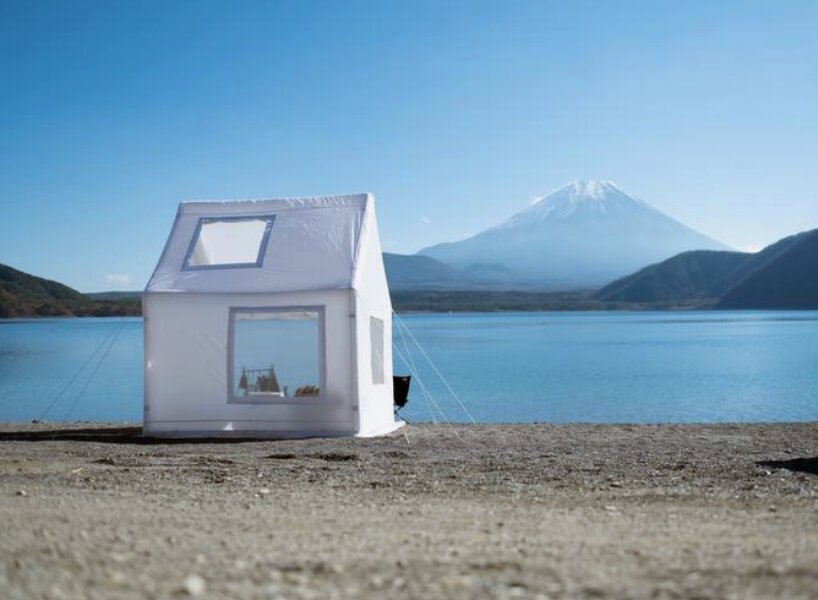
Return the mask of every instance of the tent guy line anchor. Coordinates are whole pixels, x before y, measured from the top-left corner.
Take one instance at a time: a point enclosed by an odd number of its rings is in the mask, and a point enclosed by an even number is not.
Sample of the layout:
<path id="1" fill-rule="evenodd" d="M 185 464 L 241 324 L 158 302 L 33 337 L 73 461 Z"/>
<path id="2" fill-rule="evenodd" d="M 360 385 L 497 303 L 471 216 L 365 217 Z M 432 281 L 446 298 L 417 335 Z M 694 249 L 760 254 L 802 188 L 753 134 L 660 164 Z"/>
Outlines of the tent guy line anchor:
<path id="1" fill-rule="evenodd" d="M 101 342 L 95 348 L 85 361 L 55 396 L 50 403 L 34 421 L 40 422 L 44 420 L 46 416 L 77 379 L 80 375 L 93 360 L 99 352 L 117 332 L 117 328 L 118 324 L 115 324 L 105 335 Z M 121 318 L 124 322 L 125 317 Z"/>
<path id="2" fill-rule="evenodd" d="M 399 356 L 407 365 L 412 375 L 417 381 L 428 407 L 433 424 L 438 424 L 438 420 L 434 415 L 433 407 L 437 410 L 440 415 L 442 423 L 452 426 L 451 421 L 426 387 L 423 382 L 410 356 L 408 360 L 402 352 L 396 347 Z M 455 435 L 459 434 L 452 428 Z"/>
<path id="3" fill-rule="evenodd" d="M 472 424 L 477 424 L 475 419 L 466 405 L 452 387 L 442 373 L 433 360 L 423 348 L 408 326 L 398 314 L 397 312 L 393 311 L 393 315 L 398 325 L 402 340 L 405 344 L 404 336 L 408 336 L 431 367 L 433 371 L 441 381 L 446 389 L 455 401 L 461 408 Z M 408 347 L 406 349 L 408 354 Z"/>
<path id="4" fill-rule="evenodd" d="M 62 421 L 67 421 L 70 415 L 96 375 L 108 354 L 116 342 L 118 337 L 124 328 L 126 323 L 124 316 L 118 328 L 115 332 L 110 342 L 102 354 L 93 370 L 80 391 L 75 398 L 73 402 L 65 414 Z"/>

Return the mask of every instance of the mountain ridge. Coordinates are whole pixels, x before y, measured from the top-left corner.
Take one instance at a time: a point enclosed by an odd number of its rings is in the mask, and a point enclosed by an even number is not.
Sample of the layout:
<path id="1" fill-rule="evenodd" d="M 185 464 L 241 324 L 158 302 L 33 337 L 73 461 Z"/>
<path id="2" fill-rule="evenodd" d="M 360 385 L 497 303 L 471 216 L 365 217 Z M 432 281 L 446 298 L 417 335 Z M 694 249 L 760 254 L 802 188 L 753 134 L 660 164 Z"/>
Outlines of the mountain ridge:
<path id="1" fill-rule="evenodd" d="M 726 290 L 722 282 L 728 273 L 743 264 L 748 254 L 739 252 L 700 250 L 695 250 L 682 253 L 658 263 L 645 267 L 637 272 L 614 281 L 597 291 L 593 297 L 601 301 L 614 302 L 658 303 L 669 302 L 699 302 L 714 301 Z"/>
<path id="2" fill-rule="evenodd" d="M 728 246 L 683 224 L 641 200 L 627 194 L 612 181 L 574 181 L 546 195 L 500 224 L 488 228 L 464 240 L 433 245 L 420 250 L 417 254 L 431 257 L 451 266 L 467 271 L 473 264 L 494 265 L 508 269 L 509 273 L 496 279 L 494 283 L 537 284 L 544 289 L 591 289 L 600 287 L 639 268 L 673 256 L 682 251 L 699 249 L 730 250 Z"/>
<path id="3" fill-rule="evenodd" d="M 390 288 L 395 290 L 418 289 L 460 289 L 478 286 L 468 275 L 457 269 L 427 256 L 417 255 L 405 255 L 384 252 L 383 257 L 387 278 Z"/>
<path id="4" fill-rule="evenodd" d="M 818 228 L 783 240 L 787 244 L 777 252 L 766 257 L 764 264 L 748 273 L 726 292 L 714 307 L 723 309 L 751 309 L 756 308 L 779 309 L 811 309 L 818 308 Z"/>
<path id="5" fill-rule="evenodd" d="M 694 307 L 733 308 L 818 308 L 818 228 L 783 238 L 756 253 L 697 251 L 682 253 L 612 282 L 594 293 L 593 299 L 602 302 L 621 302 L 660 305 L 664 303 Z"/>

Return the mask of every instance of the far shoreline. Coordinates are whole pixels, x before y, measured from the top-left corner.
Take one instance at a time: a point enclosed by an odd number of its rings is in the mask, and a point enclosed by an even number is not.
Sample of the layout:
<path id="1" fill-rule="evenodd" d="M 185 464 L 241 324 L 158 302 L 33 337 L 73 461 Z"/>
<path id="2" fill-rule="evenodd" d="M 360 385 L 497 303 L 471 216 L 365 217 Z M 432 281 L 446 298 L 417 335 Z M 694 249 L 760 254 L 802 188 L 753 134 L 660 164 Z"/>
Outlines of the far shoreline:
<path id="1" fill-rule="evenodd" d="M 616 313 L 719 313 L 727 314 L 734 313 L 769 312 L 792 313 L 818 311 L 818 307 L 805 307 L 801 308 L 785 307 L 719 308 L 711 306 L 677 306 L 631 305 L 633 306 L 583 307 L 516 307 L 502 308 L 414 309 L 395 307 L 394 312 L 400 315 L 454 315 L 477 314 L 576 313 L 582 314 L 599 313 L 603 314 Z M 100 319 L 114 319 L 135 318 L 142 319 L 144 315 L 140 312 L 131 314 L 78 314 L 38 315 L 0 316 L 0 323 L 23 322 L 33 322 L 54 320 L 83 319 L 91 320 Z"/>

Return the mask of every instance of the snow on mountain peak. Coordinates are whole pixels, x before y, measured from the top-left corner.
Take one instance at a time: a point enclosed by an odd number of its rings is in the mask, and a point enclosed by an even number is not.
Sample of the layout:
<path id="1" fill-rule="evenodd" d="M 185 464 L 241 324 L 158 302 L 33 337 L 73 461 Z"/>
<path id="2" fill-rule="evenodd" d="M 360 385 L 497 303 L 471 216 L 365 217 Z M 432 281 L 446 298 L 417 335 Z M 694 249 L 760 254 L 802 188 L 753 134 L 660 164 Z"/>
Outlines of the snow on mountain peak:
<path id="1" fill-rule="evenodd" d="M 534 201 L 530 207 L 512 217 L 497 227 L 506 228 L 536 223 L 545 220 L 564 219 L 581 214 L 608 214 L 636 209 L 656 211 L 649 205 L 629 195 L 612 181 L 590 180 L 576 180 Z"/>
<path id="2" fill-rule="evenodd" d="M 590 180 L 586 181 L 582 180 L 577 180 L 566 186 L 569 190 L 571 197 L 577 199 L 590 199 L 599 200 L 604 198 L 608 193 L 621 191 L 616 184 L 611 181 L 606 181 Z"/>
<path id="3" fill-rule="evenodd" d="M 539 203 L 546 200 L 565 199 L 575 202 L 586 200 L 602 200 L 611 195 L 622 195 L 627 196 L 627 194 L 612 181 L 590 180 L 576 180 L 543 196 L 535 203 Z"/>

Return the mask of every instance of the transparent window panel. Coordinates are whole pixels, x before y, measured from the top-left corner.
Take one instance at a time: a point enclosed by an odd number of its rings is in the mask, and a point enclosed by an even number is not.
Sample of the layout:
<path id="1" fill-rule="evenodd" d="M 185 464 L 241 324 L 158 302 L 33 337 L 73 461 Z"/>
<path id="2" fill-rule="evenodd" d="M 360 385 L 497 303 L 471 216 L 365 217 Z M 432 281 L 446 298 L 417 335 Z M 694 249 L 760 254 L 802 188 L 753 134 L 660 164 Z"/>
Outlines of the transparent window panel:
<path id="1" fill-rule="evenodd" d="M 260 266 L 262 255 L 273 221 L 273 217 L 253 217 L 249 218 L 217 219 L 201 219 L 196 236 L 186 262 L 186 268 L 202 268 L 226 266 Z"/>
<path id="2" fill-rule="evenodd" d="M 233 311 L 232 368 L 232 383 L 231 394 L 234 401 L 264 401 L 313 399 L 320 398 L 322 381 L 321 312 L 317 310 L 285 310 Z"/>

